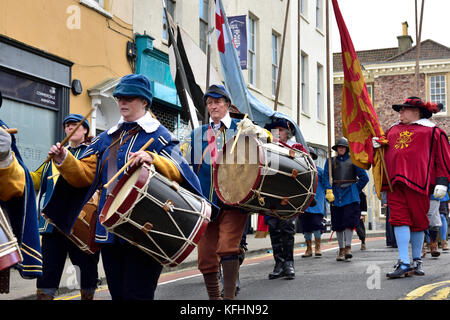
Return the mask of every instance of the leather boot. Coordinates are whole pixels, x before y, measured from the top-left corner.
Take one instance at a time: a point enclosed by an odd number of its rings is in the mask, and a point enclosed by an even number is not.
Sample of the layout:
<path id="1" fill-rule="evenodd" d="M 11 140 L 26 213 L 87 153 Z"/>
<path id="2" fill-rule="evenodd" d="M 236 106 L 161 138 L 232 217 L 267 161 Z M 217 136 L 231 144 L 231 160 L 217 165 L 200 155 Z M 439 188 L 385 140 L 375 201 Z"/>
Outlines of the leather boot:
<path id="1" fill-rule="evenodd" d="M 282 261 L 277 261 L 275 264 L 273 271 L 270 273 L 269 274 L 269 279 L 274 279 L 279 278 L 284 276 L 284 262 Z"/>
<path id="2" fill-rule="evenodd" d="M 320 257 L 322 256 L 321 249 L 321 239 L 315 239 L 315 255 L 316 257 Z"/>
<path id="3" fill-rule="evenodd" d="M 218 272 L 215 272 L 211 273 L 203 274 L 203 276 L 206 288 L 208 294 L 209 300 L 222 300 L 221 294 L 220 293 L 220 289 L 218 276 Z"/>
<path id="4" fill-rule="evenodd" d="M 284 267 L 285 278 L 289 280 L 295 279 L 295 275 L 294 262 L 292 261 L 286 261 Z"/>
<path id="5" fill-rule="evenodd" d="M 95 290 L 86 290 L 82 289 L 80 290 L 81 296 L 81 300 L 94 300 Z"/>
<path id="6" fill-rule="evenodd" d="M 403 263 L 401 260 L 398 260 L 397 264 L 394 266 L 395 270 L 393 272 L 389 273 L 386 274 L 386 275 L 389 279 L 393 279 L 397 278 L 406 277 L 414 274 L 414 271 L 412 267 L 408 264 Z"/>
<path id="7" fill-rule="evenodd" d="M 43 292 L 42 289 L 37 289 L 36 294 L 36 300 L 53 300 L 54 298 L 54 297 Z"/>
<path id="8" fill-rule="evenodd" d="M 440 251 L 438 249 L 438 245 L 437 240 L 433 241 L 432 241 L 430 245 L 431 252 L 431 256 L 434 257 L 439 257 L 440 255 Z"/>
<path id="9" fill-rule="evenodd" d="M 441 244 L 443 252 L 444 251 L 448 251 L 449 249 L 448 244 L 446 240 L 441 240 Z"/>
<path id="10" fill-rule="evenodd" d="M 311 257 L 312 255 L 312 240 L 305 240 L 307 248 L 305 252 L 301 257 L 304 258 Z"/>
<path id="11" fill-rule="evenodd" d="M 345 260 L 348 260 L 352 258 L 351 246 L 346 246 L 345 248 L 345 252 L 344 254 L 345 256 Z"/>
<path id="12" fill-rule="evenodd" d="M 422 268 L 422 260 L 420 259 L 413 259 L 413 266 L 414 274 L 417 275 L 422 276 L 426 274 Z"/>
<path id="13" fill-rule="evenodd" d="M 337 255 L 336 261 L 345 261 L 345 248 L 339 248 L 338 257 Z"/>
<path id="14" fill-rule="evenodd" d="M 224 279 L 223 298 L 225 300 L 233 300 L 235 296 L 236 292 L 236 285 L 239 269 L 239 259 L 234 259 L 230 260 L 222 260 L 223 278 Z"/>

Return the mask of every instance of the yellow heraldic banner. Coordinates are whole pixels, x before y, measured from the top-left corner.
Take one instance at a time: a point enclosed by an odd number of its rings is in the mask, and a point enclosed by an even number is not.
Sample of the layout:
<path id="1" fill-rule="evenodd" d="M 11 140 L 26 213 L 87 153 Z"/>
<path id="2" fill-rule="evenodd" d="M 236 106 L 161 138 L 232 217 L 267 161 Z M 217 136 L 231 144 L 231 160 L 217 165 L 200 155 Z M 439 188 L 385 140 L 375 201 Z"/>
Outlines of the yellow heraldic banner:
<path id="1" fill-rule="evenodd" d="M 343 134 L 348 140 L 352 162 L 359 167 L 368 170 L 372 165 L 372 170 L 374 178 L 377 195 L 381 200 L 381 188 L 383 177 L 383 171 L 381 155 L 381 147 L 379 152 L 374 152 L 372 140 L 372 136 L 381 138 L 382 142 L 387 142 L 368 93 L 367 88 L 358 58 L 338 5 L 337 0 L 332 0 L 335 15 L 340 34 L 344 77 L 341 111 L 342 116 Z"/>

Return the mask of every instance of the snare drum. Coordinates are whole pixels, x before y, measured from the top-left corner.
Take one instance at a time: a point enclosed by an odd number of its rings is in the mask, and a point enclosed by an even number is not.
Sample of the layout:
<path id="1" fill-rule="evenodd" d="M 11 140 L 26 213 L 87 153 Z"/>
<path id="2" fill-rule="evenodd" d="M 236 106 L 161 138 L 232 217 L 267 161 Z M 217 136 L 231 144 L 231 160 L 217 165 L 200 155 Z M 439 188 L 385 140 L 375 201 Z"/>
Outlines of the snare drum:
<path id="1" fill-rule="evenodd" d="M 7 216 L 0 206 L 0 270 L 6 269 L 22 261 L 22 257 L 18 243 L 16 238 L 14 235 Z"/>
<path id="2" fill-rule="evenodd" d="M 100 245 L 95 242 L 95 236 L 96 226 L 98 215 L 99 191 L 97 190 L 88 202 L 84 206 L 75 222 L 69 237 L 81 250 L 89 254 L 93 254 L 100 249 Z"/>
<path id="3" fill-rule="evenodd" d="M 211 206 L 205 199 L 190 192 L 157 172 L 153 165 L 149 166 L 145 164 L 140 167 L 132 167 L 119 181 L 111 193 L 107 195 L 106 201 L 100 215 L 100 222 L 109 231 L 128 241 L 156 259 L 162 265 L 176 266 L 182 262 L 192 251 L 196 246 L 205 230 L 210 219 L 211 211 Z"/>
<path id="4" fill-rule="evenodd" d="M 229 152 L 234 141 L 232 140 L 227 143 L 219 154 L 217 161 L 214 167 L 213 175 L 215 190 L 220 200 L 228 205 L 240 207 L 251 212 L 256 212 L 284 219 L 288 219 L 303 212 L 310 204 L 314 198 L 318 180 L 317 168 L 309 154 L 280 143 L 264 143 L 252 136 L 240 136 L 233 154 Z"/>

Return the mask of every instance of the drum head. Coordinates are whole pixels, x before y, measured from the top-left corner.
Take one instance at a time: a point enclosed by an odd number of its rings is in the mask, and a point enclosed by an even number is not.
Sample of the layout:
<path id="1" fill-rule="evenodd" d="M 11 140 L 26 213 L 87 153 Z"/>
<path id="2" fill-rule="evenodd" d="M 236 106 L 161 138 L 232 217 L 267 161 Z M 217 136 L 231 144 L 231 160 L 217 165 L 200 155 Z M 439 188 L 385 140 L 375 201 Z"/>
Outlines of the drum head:
<path id="1" fill-rule="evenodd" d="M 120 179 L 118 183 L 113 190 L 111 195 L 108 195 L 100 217 L 100 222 L 108 226 L 113 225 L 117 217 L 114 213 L 124 214 L 129 210 L 138 196 L 138 193 L 134 187 L 142 187 L 145 183 L 149 175 L 149 169 L 145 166 L 140 167 L 132 167 L 130 171 Z M 111 221 L 107 220 L 111 219 Z"/>
<path id="2" fill-rule="evenodd" d="M 224 147 L 218 158 L 214 171 L 214 178 L 215 190 L 219 197 L 225 204 L 234 205 L 238 204 L 244 201 L 251 195 L 251 191 L 259 182 L 260 177 L 261 149 L 256 138 L 249 136 L 240 136 L 234 150 L 233 154 L 229 154 L 235 139 L 228 142 Z"/>

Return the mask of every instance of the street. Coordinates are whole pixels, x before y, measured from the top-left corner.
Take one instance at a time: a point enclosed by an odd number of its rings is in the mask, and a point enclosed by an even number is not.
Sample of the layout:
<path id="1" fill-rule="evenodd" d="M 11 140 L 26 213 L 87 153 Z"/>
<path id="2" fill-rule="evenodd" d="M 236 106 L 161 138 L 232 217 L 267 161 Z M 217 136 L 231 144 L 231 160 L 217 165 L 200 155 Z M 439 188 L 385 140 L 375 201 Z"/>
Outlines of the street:
<path id="1" fill-rule="evenodd" d="M 280 301 L 289 300 L 448 300 L 450 291 L 450 255 L 448 251 L 441 254 L 440 258 L 433 258 L 428 254 L 423 260 L 423 265 L 426 275 L 387 280 L 385 273 L 392 271 L 397 259 L 397 249 L 386 247 L 384 237 L 367 238 L 367 251 L 360 251 L 360 242 L 356 239 L 352 244 L 353 258 L 350 262 L 336 262 L 337 243 L 333 242 L 324 244 L 322 258 L 302 258 L 301 254 L 306 250 L 297 246 L 295 252 L 295 262 L 296 276 L 294 280 L 279 279 L 269 280 L 267 274 L 273 270 L 273 258 L 271 253 L 249 257 L 245 259 L 240 271 L 240 291 L 235 300 L 276 300 Z M 160 283 L 155 294 L 155 300 L 208 300 L 202 277 L 196 268 L 161 274 Z M 95 299 L 100 300 L 111 300 L 106 285 L 98 289 Z M 58 300 L 79 300 L 79 294 L 58 296 Z"/>

